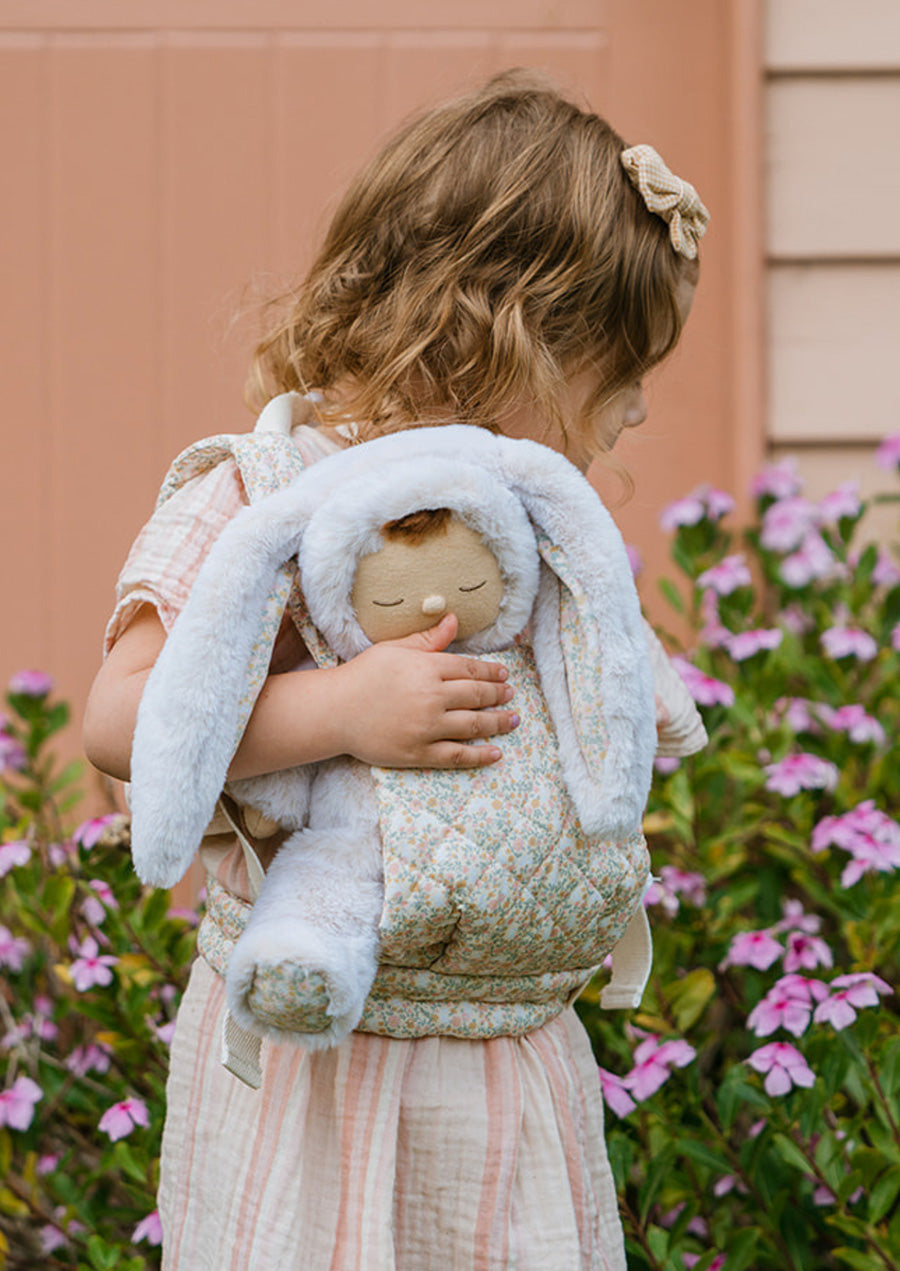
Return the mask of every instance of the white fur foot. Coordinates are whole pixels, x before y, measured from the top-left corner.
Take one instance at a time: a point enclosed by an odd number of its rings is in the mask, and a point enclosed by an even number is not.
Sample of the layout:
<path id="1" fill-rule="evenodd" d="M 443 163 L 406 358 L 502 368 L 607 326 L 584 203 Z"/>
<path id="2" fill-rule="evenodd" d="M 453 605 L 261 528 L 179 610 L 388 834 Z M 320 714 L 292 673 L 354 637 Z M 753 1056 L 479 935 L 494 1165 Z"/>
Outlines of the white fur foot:
<path id="1" fill-rule="evenodd" d="M 358 1023 L 377 968 L 377 942 L 373 933 L 358 935 L 336 934 L 294 918 L 251 924 L 237 942 L 231 954 L 226 979 L 227 1002 L 236 1021 L 245 1028 L 276 1040 L 321 1049 L 338 1044 Z"/>

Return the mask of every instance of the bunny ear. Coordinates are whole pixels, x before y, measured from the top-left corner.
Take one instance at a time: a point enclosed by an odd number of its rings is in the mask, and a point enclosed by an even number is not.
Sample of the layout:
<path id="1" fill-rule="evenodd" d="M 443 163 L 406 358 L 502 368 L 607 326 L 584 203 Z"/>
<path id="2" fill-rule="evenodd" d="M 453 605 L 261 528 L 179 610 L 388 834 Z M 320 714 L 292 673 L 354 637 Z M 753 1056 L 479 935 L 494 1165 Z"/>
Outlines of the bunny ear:
<path id="1" fill-rule="evenodd" d="M 214 810 L 233 755 L 265 675 L 277 630 L 295 574 L 294 558 L 309 508 L 302 476 L 293 485 L 240 512 L 221 534 L 198 574 L 187 603 L 175 623 L 148 678 L 139 707 L 131 757 L 132 851 L 136 870 L 145 883 L 169 887 L 185 873 Z"/>
<path id="2" fill-rule="evenodd" d="M 556 729 L 564 775 L 584 830 L 593 836 L 619 838 L 638 831 L 649 791 L 656 740 L 655 711 L 651 663 L 634 582 L 621 536 L 593 488 L 564 458 L 535 443 L 498 438 L 497 456 L 507 480 L 522 500 L 535 526 L 542 560 L 542 579 L 533 616 L 533 649 L 542 687 Z"/>

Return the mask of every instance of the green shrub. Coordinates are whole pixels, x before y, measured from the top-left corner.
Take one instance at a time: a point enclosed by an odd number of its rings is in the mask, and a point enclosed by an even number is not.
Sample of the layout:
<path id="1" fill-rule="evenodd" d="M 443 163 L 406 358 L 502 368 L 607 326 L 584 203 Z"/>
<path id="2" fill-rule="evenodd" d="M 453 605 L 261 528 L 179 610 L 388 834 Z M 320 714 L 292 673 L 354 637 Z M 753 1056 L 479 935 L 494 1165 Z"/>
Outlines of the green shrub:
<path id="1" fill-rule="evenodd" d="M 578 1006 L 594 1042 L 607 1102 L 608 1147 L 623 1206 L 629 1261 L 634 1271 L 741 1271 L 897 1268 L 900 1263 L 900 1023 L 894 989 L 900 956 L 900 790 L 900 570 L 888 550 L 856 546 L 855 532 L 865 507 L 848 484 L 817 504 L 806 499 L 789 461 L 761 472 L 755 483 L 758 516 L 737 553 L 727 525 L 732 500 L 721 492 L 703 487 L 663 512 L 682 582 L 662 584 L 692 649 L 678 664 L 702 710 L 710 739 L 706 750 L 685 761 L 660 761 L 645 823 L 657 880 L 647 898 L 654 932 L 654 969 L 640 1010 L 629 1018 L 600 1011 L 591 989 Z M 885 443 L 879 457 L 890 468 L 900 461 L 900 436 Z"/>
<path id="2" fill-rule="evenodd" d="M 67 722 L 67 707 L 52 700 L 50 678 L 35 671 L 13 677 L 7 699 L 10 714 L 0 721 L 0 781 L 4 800 L 0 812 L 0 957 L 6 984 L 0 999 L 0 1049 L 6 1064 L 0 1100 L 0 1268 L 75 1267 L 99 1271 L 139 1271 L 159 1265 L 159 1234 L 155 1203 L 169 1037 L 194 950 L 196 914 L 171 912 L 168 892 L 141 889 L 130 862 L 127 818 L 112 815 L 84 822 L 70 838 L 65 828 L 77 795 L 81 764 L 60 771 L 47 750 L 54 734 Z"/>

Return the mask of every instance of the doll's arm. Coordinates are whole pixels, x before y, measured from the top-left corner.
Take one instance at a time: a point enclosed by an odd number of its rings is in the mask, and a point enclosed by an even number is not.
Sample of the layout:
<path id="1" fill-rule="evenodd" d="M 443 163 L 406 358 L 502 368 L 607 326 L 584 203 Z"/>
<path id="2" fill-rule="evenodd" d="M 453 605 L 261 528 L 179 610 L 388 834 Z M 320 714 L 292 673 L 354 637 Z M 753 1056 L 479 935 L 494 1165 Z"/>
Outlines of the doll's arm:
<path id="1" fill-rule="evenodd" d="M 464 744 L 511 731 L 512 714 L 499 708 L 513 697 L 503 666 L 442 652 L 455 636 L 455 618 L 451 615 L 429 631 L 372 647 L 350 662 L 333 669 L 293 671 L 267 677 L 229 771 L 230 778 L 245 778 L 347 754 L 377 766 L 445 768 L 485 766 L 501 758 L 497 746 Z M 152 606 L 140 610 L 111 650 L 92 686 L 84 720 L 83 739 L 87 757 L 102 771 L 125 781 L 129 778 L 131 746 L 138 706 L 146 680 L 166 637 L 162 625 Z"/>

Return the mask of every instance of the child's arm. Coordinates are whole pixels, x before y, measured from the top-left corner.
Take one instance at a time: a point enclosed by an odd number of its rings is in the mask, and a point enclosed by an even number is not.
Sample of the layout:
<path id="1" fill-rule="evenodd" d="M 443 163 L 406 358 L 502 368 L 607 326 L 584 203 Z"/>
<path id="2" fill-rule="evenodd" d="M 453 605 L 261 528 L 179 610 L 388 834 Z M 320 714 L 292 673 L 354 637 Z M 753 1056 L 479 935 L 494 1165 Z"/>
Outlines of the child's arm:
<path id="1" fill-rule="evenodd" d="M 352 661 L 333 669 L 293 671 L 267 677 L 228 774 L 233 778 L 244 778 L 345 754 L 379 766 L 444 768 L 485 766 L 502 757 L 497 746 L 464 744 L 511 731 L 514 717 L 500 707 L 512 697 L 505 669 L 497 664 L 442 652 L 455 636 L 456 620 L 451 614 L 429 631 L 371 647 Z M 108 655 L 93 684 L 84 717 L 83 741 L 86 754 L 96 768 L 127 781 L 136 715 L 146 679 L 166 638 L 156 611 L 148 605 L 139 610 Z"/>

